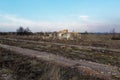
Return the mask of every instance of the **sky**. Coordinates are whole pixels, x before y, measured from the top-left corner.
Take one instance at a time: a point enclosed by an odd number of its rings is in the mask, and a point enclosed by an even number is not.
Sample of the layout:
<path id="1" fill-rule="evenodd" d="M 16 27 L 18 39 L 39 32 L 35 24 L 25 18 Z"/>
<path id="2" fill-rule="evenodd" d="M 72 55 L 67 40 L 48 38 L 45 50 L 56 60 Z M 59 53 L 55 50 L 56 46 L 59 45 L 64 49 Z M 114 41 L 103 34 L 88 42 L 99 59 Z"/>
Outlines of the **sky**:
<path id="1" fill-rule="evenodd" d="M 86 31 L 91 32 L 110 32 L 114 27 L 116 31 L 116 32 L 120 32 L 120 0 L 0 0 L 0 31 L 14 31 L 21 26 L 25 27 L 29 27 L 31 31 L 35 32 L 46 31 L 58 31 L 64 29 L 68 29 L 69 31 L 84 32 Z"/>

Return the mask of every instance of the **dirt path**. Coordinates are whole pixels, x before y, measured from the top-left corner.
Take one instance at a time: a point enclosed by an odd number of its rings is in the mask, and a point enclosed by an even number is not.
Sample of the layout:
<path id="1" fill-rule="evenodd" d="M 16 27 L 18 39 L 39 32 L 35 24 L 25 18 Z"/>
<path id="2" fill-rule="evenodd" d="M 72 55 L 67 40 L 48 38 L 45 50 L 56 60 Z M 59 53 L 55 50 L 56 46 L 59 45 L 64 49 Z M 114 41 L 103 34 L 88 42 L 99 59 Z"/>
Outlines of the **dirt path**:
<path id="1" fill-rule="evenodd" d="M 106 65 L 93 62 L 82 60 L 74 60 L 68 59 L 64 57 L 60 56 L 45 52 L 41 52 L 33 50 L 20 48 L 20 47 L 11 46 L 2 44 L 0 44 L 0 47 L 4 48 L 8 50 L 10 50 L 16 52 L 16 54 L 20 54 L 25 55 L 31 57 L 36 57 L 38 59 L 47 61 L 57 64 L 61 66 L 75 68 L 79 70 L 81 72 L 89 75 L 96 76 L 102 78 L 104 78 L 108 80 L 110 79 L 111 80 L 110 77 L 114 75 L 115 76 L 120 76 L 120 72 L 119 72 L 117 67 Z"/>
<path id="2" fill-rule="evenodd" d="M 120 49 L 115 49 L 105 48 L 99 47 L 87 46 L 73 45 L 67 44 L 57 43 L 45 42 L 41 41 L 37 41 L 23 40 L 18 39 L 20 40 L 16 39 L 6 38 L 0 38 L 1 39 L 5 40 L 18 41 L 26 42 L 35 43 L 39 43 L 37 44 L 41 43 L 54 44 L 54 45 L 67 46 L 65 45 L 69 46 L 76 47 L 83 49 L 91 49 L 100 51 L 104 52 L 105 51 L 115 52 L 120 53 Z"/>

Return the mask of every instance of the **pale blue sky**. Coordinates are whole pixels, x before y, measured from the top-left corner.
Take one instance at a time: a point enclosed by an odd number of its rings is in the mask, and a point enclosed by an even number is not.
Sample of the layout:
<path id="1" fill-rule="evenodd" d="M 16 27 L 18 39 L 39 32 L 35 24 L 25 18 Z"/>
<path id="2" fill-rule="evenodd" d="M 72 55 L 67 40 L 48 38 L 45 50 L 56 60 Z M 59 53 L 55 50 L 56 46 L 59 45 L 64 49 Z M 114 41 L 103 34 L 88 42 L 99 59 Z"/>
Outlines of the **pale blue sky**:
<path id="1" fill-rule="evenodd" d="M 116 28 L 116 32 L 120 32 L 120 8 L 120 0 L 0 0 L 0 31 L 14 31 L 20 26 L 29 27 L 31 30 L 36 31 L 52 31 L 64 29 L 68 29 L 71 31 L 78 31 L 82 32 L 86 31 L 101 32 L 109 32 L 112 28 Z"/>

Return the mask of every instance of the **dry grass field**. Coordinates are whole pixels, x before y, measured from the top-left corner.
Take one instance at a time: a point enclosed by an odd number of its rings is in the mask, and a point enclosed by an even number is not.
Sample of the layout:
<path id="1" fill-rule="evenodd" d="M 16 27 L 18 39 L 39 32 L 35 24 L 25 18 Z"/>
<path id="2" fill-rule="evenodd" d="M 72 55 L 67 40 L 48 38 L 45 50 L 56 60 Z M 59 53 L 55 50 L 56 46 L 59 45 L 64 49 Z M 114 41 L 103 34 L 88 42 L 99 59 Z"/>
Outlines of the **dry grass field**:
<path id="1" fill-rule="evenodd" d="M 42 52 L 47 52 L 52 54 L 61 56 L 65 57 L 69 59 L 76 60 L 84 60 L 94 62 L 101 64 L 109 65 L 110 66 L 114 66 L 118 67 L 118 71 L 120 72 L 120 40 L 112 40 L 111 37 L 113 37 L 109 34 L 82 34 L 82 39 L 71 40 L 67 40 L 49 39 L 43 39 L 42 36 L 34 35 L 25 36 L 27 35 L 20 36 L 18 35 L 8 35 L 0 36 L 0 44 L 4 44 L 14 46 L 20 47 L 22 48 L 34 50 Z M 5 75 L 6 75 L 11 78 L 11 80 L 54 80 L 103 80 L 106 78 L 102 79 L 96 78 L 90 75 L 88 75 L 82 74 L 75 69 L 75 70 L 71 68 L 67 68 L 53 64 L 43 61 L 37 61 L 37 59 L 33 59 L 26 56 L 18 55 L 14 54 L 14 52 L 9 51 L 2 48 L 0 48 L 0 64 L 1 62 L 0 69 L 1 71 L 0 76 L 0 80 L 6 80 L 1 78 L 8 78 L 6 77 L 1 77 Z M 116 76 L 112 76 L 112 79 L 115 80 L 119 80 L 120 78 L 120 77 Z M 12 67 L 13 65 L 14 67 L 14 68 Z M 7 74 L 8 72 L 8 76 Z"/>
<path id="2" fill-rule="evenodd" d="M 37 59 L 33 58 L 29 58 L 29 57 L 16 54 L 14 52 L 0 48 L 0 80 L 102 80 L 98 78 L 97 78 L 87 75 L 82 74 L 75 69 L 69 68 L 67 68 L 53 64 L 52 64 L 48 62 L 42 61 L 38 61 Z"/>

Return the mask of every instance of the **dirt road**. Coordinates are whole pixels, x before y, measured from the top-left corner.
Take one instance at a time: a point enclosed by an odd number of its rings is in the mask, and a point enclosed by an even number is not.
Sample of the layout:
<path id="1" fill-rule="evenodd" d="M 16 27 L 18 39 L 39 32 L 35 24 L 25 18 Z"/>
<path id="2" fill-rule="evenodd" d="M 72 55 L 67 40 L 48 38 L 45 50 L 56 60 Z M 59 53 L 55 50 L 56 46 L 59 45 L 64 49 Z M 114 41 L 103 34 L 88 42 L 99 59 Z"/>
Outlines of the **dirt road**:
<path id="1" fill-rule="evenodd" d="M 101 64 L 93 62 L 82 60 L 74 60 L 68 59 L 64 57 L 60 56 L 45 52 L 41 52 L 33 50 L 20 48 L 20 47 L 11 46 L 2 44 L 0 44 L 0 47 L 5 48 L 5 49 L 10 50 L 16 52 L 16 54 L 20 54 L 25 55 L 31 57 L 36 57 L 37 59 L 46 61 L 51 62 L 57 64 L 61 66 L 74 68 L 78 70 L 83 73 L 90 75 L 95 76 L 102 78 L 104 78 L 108 80 L 110 79 L 111 80 L 110 77 L 114 75 L 115 76 L 120 76 L 120 71 L 119 73 L 118 68 L 113 66 Z"/>

